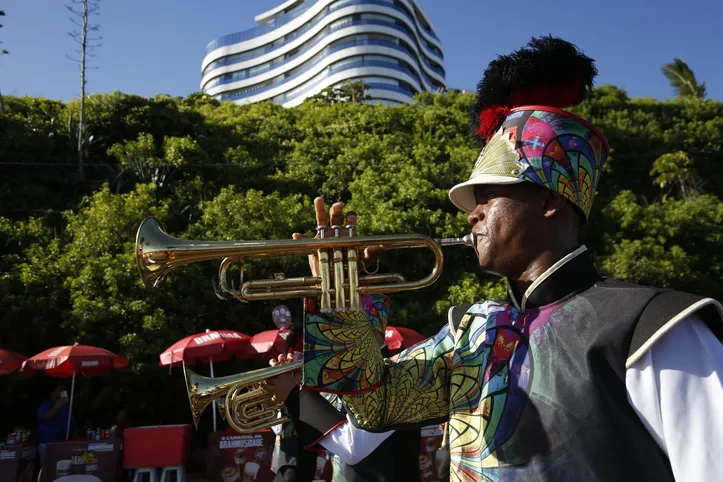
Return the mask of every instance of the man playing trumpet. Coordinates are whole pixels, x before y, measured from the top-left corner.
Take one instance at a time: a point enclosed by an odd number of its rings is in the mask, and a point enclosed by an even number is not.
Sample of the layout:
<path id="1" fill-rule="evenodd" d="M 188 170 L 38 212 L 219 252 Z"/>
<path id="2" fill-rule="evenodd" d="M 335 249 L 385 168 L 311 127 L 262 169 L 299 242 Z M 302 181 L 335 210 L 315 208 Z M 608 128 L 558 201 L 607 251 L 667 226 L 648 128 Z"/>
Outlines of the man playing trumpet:
<path id="1" fill-rule="evenodd" d="M 367 317 L 360 311 L 306 312 L 303 389 L 341 394 L 353 430 L 364 433 L 413 428 L 436 423 L 448 422 L 451 481 L 706 481 L 719 479 L 723 469 L 723 387 L 720 380 L 723 373 L 723 307 L 716 300 L 601 278 L 578 236 L 590 213 L 593 199 L 609 151 L 603 134 L 585 120 L 562 110 L 583 100 L 597 73 L 593 61 L 565 40 L 546 37 L 533 39 L 526 47 L 492 61 L 479 85 L 475 107 L 476 133 L 484 147 L 468 180 L 451 188 L 449 199 L 468 215 L 478 263 L 483 270 L 507 278 L 509 292 L 507 300 L 486 300 L 450 310 L 447 322 L 437 335 L 389 360 L 382 357 Z M 331 213 L 341 219 L 341 209 L 337 203 Z M 317 216 L 324 212 L 323 202 L 316 202 Z"/>

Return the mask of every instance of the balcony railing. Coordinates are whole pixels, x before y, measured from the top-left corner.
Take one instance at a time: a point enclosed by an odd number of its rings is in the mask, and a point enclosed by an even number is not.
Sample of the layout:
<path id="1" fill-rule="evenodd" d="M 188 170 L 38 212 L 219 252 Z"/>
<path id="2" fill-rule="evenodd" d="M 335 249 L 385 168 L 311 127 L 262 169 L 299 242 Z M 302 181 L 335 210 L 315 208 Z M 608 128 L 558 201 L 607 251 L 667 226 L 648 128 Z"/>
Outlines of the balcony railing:
<path id="1" fill-rule="evenodd" d="M 240 32 L 229 34 L 219 37 L 207 44 L 206 49 L 206 54 L 216 49 L 224 46 L 231 45 L 252 39 L 270 32 L 277 29 L 293 20 L 308 10 L 316 2 L 308 1 L 297 8 L 283 15 L 278 17 L 272 22 Z"/>
<path id="2" fill-rule="evenodd" d="M 315 41 L 304 45 L 294 56 L 284 60 L 282 63 L 273 63 L 266 68 L 256 71 L 252 74 L 241 74 L 230 79 L 223 79 L 223 77 L 219 77 L 210 81 L 204 85 L 203 90 L 209 89 L 217 85 L 228 83 L 262 74 L 292 60 L 305 53 L 334 32 L 351 26 L 370 25 L 376 25 L 394 29 L 406 34 L 406 30 L 402 27 L 391 22 L 373 19 L 365 20 L 350 20 L 344 23 L 326 28 L 326 32 L 321 34 Z M 420 56 L 427 67 L 435 71 L 444 79 L 444 71 L 433 66 L 425 58 L 410 50 L 405 47 L 399 46 L 399 50 L 403 50 L 417 60 Z M 420 68 L 420 72 L 429 86 L 434 85 L 433 80 Z M 229 66 L 229 63 L 224 64 Z M 368 45 L 375 45 L 369 43 Z"/>
<path id="3" fill-rule="evenodd" d="M 418 25 L 414 17 L 409 14 L 406 9 L 382 0 L 350 0 L 350 1 L 334 4 L 323 9 L 318 15 L 317 21 L 308 23 L 288 35 L 284 42 L 280 44 L 261 49 L 255 49 L 247 58 L 245 54 L 233 62 L 216 65 L 221 59 L 212 63 L 205 69 L 204 74 L 214 68 L 251 59 L 268 53 L 284 46 L 316 25 L 328 14 L 345 7 L 364 4 L 377 5 L 393 9 L 405 15 L 414 25 Z M 220 37 L 209 43 L 206 48 L 206 54 L 221 47 L 243 42 L 270 32 L 284 25 L 309 9 L 315 2 L 309 2 L 281 17 L 272 24 L 264 25 L 244 31 Z M 421 36 L 420 39 L 421 47 L 436 56 L 443 58 L 443 54 L 429 47 Z"/>
<path id="4" fill-rule="evenodd" d="M 318 61 L 305 67 L 300 71 L 282 81 L 287 82 L 300 73 L 305 72 L 322 61 L 324 57 L 344 49 L 356 46 L 381 46 L 403 52 L 407 54 L 413 59 L 417 59 L 416 52 L 402 45 L 397 44 L 390 41 L 378 40 L 355 40 L 336 45 L 327 47 L 317 54 L 322 56 Z M 272 70 L 277 69 L 280 65 L 271 65 L 266 68 L 250 73 L 246 72 L 242 73 L 234 73 L 227 77 L 228 74 L 216 78 L 212 80 L 204 86 L 204 91 L 219 85 L 227 84 L 261 75 Z M 431 78 L 420 68 L 419 73 L 423 76 L 427 85 L 432 86 L 434 85 Z M 359 22 L 381 22 L 379 21 L 370 20 L 366 21 L 352 21 L 352 23 Z"/>
<path id="5" fill-rule="evenodd" d="M 315 81 L 304 84 L 303 88 L 294 90 L 291 94 L 284 94 L 274 97 L 274 101 L 278 103 L 284 103 L 304 94 L 314 87 L 325 78 L 342 71 L 354 68 L 367 67 L 381 67 L 396 70 L 407 74 L 414 78 L 416 77 L 415 73 L 406 67 L 389 62 L 377 61 L 356 61 L 329 68 L 325 76 L 319 78 Z M 220 94 L 217 98 L 222 101 L 229 100 L 237 100 L 260 94 L 284 84 L 273 84 L 249 91 L 233 91 Z M 296 73 L 293 77 L 309 70 L 309 67 L 301 71 Z M 284 83 L 292 78 L 285 79 Z"/>

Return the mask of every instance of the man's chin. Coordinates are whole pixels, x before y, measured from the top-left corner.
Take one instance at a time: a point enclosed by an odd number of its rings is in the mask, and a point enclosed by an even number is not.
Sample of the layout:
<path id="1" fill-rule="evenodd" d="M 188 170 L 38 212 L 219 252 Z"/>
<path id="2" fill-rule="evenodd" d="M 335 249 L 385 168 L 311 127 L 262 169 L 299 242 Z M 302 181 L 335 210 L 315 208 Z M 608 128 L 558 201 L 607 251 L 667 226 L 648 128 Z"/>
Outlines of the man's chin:
<path id="1" fill-rule="evenodd" d="M 504 276 L 496 269 L 492 265 L 492 263 L 487 261 L 488 260 L 483 260 L 479 259 L 479 266 L 480 268 L 484 273 L 496 276 L 503 278 Z"/>
<path id="2" fill-rule="evenodd" d="M 492 275 L 497 277 L 504 278 L 505 276 L 497 271 L 493 268 L 489 267 L 480 266 L 481 270 L 486 274 Z"/>

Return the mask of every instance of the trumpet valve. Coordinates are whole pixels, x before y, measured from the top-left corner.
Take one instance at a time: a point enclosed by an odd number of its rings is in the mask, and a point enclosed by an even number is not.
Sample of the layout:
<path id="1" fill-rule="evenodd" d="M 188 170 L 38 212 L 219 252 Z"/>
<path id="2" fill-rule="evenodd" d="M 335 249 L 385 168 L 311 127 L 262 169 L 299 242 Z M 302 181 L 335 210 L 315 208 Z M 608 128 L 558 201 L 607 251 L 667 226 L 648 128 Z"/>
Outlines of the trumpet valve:
<path id="1" fill-rule="evenodd" d="M 345 278 L 343 252 L 341 249 L 335 249 L 333 253 L 334 277 L 335 293 L 336 310 L 341 311 L 346 308 L 346 303 L 344 285 Z"/>
<path id="2" fill-rule="evenodd" d="M 359 289 L 359 276 L 357 260 L 358 262 L 358 255 L 356 249 L 350 248 L 347 253 L 348 265 L 349 302 L 349 306 L 352 310 L 361 308 Z"/>

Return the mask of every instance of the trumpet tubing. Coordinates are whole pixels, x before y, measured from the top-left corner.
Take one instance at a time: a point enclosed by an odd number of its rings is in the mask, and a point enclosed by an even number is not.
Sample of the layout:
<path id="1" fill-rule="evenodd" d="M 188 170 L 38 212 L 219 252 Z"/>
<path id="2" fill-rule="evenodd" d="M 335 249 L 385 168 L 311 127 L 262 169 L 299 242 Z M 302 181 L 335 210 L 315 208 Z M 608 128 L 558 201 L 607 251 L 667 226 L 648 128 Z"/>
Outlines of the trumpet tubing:
<path id="1" fill-rule="evenodd" d="M 196 241 L 174 238 L 165 233 L 156 219 L 148 218 L 140 225 L 136 239 L 136 262 L 140 276 L 149 289 L 161 289 L 172 269 L 188 264 L 218 259 L 222 260 L 219 269 L 219 288 L 225 295 L 244 301 L 313 297 L 320 297 L 322 310 L 360 308 L 360 296 L 364 294 L 391 293 L 421 289 L 431 285 L 440 277 L 443 263 L 442 247 L 460 245 L 474 246 L 472 234 L 461 238 L 435 239 L 419 234 L 368 236 L 357 236 L 326 238 L 322 229 L 320 239 L 241 241 Z M 360 275 L 357 267 L 358 251 L 374 245 L 387 245 L 391 249 L 426 248 L 433 252 L 435 263 L 431 273 L 419 280 L 407 281 L 401 274 Z M 228 270 L 235 261 L 310 255 L 317 255 L 321 276 L 246 281 L 238 290 L 228 285 Z M 349 235 L 353 234 L 352 227 L 348 225 Z M 334 225 L 337 232 L 342 228 Z"/>
<path id="2" fill-rule="evenodd" d="M 272 401 L 272 395 L 264 391 L 259 385 L 270 378 L 302 368 L 303 363 L 299 361 L 278 366 L 260 369 L 245 373 L 218 378 L 212 378 L 200 376 L 184 365 L 184 376 L 186 380 L 187 390 L 193 420 L 196 427 L 202 413 L 213 401 L 218 399 L 218 407 L 222 418 L 236 431 L 245 434 L 268 428 L 289 421 L 288 417 L 283 414 L 284 403 Z"/>

